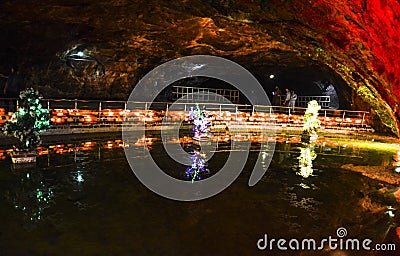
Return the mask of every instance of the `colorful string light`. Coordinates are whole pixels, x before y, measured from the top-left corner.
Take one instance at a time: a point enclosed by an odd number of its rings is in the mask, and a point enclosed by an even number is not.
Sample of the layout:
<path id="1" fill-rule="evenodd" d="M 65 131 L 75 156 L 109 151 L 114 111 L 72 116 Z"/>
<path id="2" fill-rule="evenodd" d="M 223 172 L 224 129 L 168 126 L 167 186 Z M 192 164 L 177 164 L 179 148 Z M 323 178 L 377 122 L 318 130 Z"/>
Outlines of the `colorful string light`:
<path id="1" fill-rule="evenodd" d="M 207 162 L 205 160 L 205 156 L 204 152 L 203 154 L 198 151 L 194 151 L 193 155 L 191 156 L 192 164 L 191 166 L 186 169 L 186 177 L 191 179 L 192 183 L 196 180 L 200 180 L 202 178 L 202 174 L 204 174 L 208 172 L 207 166 Z"/>
<path id="2" fill-rule="evenodd" d="M 195 108 L 191 107 L 189 111 L 189 118 L 194 124 L 193 133 L 194 131 L 194 138 L 199 138 L 203 135 L 207 134 L 210 129 L 211 123 L 208 117 L 206 116 L 204 108 L 202 110 L 197 103 Z M 192 165 L 186 169 L 186 177 L 191 179 L 192 183 L 196 180 L 200 180 L 202 178 L 202 174 L 208 172 L 207 165 L 205 158 L 205 154 L 201 153 L 197 150 L 194 150 L 191 157 Z"/>
<path id="3" fill-rule="evenodd" d="M 191 107 L 189 111 L 189 118 L 194 124 L 193 132 L 194 132 L 195 137 L 197 137 L 208 132 L 209 132 L 210 127 L 211 123 L 209 119 L 205 114 L 204 109 L 205 108 L 201 109 L 198 104 L 196 104 L 196 108 Z"/>

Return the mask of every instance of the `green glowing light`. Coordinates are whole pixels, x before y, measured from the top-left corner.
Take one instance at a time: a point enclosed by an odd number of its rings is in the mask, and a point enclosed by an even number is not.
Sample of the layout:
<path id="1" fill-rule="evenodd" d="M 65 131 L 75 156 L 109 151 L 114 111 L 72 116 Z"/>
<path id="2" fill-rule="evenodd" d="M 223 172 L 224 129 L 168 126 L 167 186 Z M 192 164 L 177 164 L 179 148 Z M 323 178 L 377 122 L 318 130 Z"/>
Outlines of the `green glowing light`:
<path id="1" fill-rule="evenodd" d="M 339 142 L 340 144 L 344 144 L 353 145 L 353 147 L 357 147 L 361 149 L 384 151 L 390 152 L 394 154 L 398 151 L 400 150 L 400 146 L 398 144 L 388 143 L 377 142 L 372 140 L 368 141 L 340 140 Z"/>
<path id="2" fill-rule="evenodd" d="M 41 200 L 42 196 L 43 196 L 43 192 L 39 190 L 37 190 L 37 199 Z"/>

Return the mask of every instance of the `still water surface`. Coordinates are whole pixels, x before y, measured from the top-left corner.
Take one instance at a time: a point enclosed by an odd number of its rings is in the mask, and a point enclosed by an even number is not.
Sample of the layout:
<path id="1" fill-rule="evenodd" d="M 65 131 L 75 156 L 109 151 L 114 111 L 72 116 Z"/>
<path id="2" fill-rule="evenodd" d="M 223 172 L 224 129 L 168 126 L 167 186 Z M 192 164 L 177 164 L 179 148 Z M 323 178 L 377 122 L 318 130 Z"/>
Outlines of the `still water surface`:
<path id="1" fill-rule="evenodd" d="M 320 239 L 336 235 L 337 228 L 344 227 L 348 230 L 348 237 L 369 238 L 376 242 L 396 243 L 399 248 L 395 230 L 399 220 L 395 209 L 393 218 L 388 215 L 388 206 L 398 207 L 391 195 L 396 186 L 365 177 L 358 173 L 339 168 L 346 164 L 361 166 L 392 166 L 395 151 L 340 144 L 321 144 L 315 148 L 318 157 L 313 162 L 314 174 L 306 179 L 296 174 L 300 143 L 278 142 L 272 162 L 262 180 L 255 187 L 248 187 L 247 183 L 255 161 L 258 155 L 257 146 L 253 146 L 245 169 L 233 185 L 214 197 L 196 202 L 179 202 L 163 198 L 150 191 L 138 181 L 127 163 L 121 141 L 113 141 L 81 142 L 45 147 L 35 166 L 16 167 L 7 159 L 0 161 L 0 255 L 256 255 L 327 255 L 330 251 L 310 252 L 278 252 L 258 251 L 256 243 L 265 234 L 274 238 L 311 238 Z M 185 173 L 186 167 L 175 163 L 167 157 L 160 142 L 155 141 L 149 149 L 166 172 L 177 178 L 186 179 Z M 208 166 L 209 172 L 203 179 L 219 170 L 229 154 L 229 146 L 221 144 Z M 369 255 L 365 252 L 346 252 L 350 255 Z M 138 150 L 147 150 L 142 146 L 138 146 Z M 399 255 L 395 254 L 374 254 L 370 255 Z"/>

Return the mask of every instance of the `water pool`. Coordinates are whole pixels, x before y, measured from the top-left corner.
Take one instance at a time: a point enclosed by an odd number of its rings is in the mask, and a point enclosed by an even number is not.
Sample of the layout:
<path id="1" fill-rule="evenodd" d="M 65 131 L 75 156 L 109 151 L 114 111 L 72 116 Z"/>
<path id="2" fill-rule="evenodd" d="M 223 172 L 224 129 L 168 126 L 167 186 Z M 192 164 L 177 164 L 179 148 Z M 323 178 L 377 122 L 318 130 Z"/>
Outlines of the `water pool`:
<path id="1" fill-rule="evenodd" d="M 260 148 L 253 144 L 246 167 L 237 180 L 223 192 L 211 198 L 195 202 L 180 202 L 166 199 L 155 194 L 138 181 L 127 162 L 121 140 L 109 141 L 83 141 L 72 143 L 48 145 L 43 148 L 36 164 L 31 166 L 15 166 L 7 159 L 0 161 L 0 255 L 256 255 L 326 255 L 334 252 L 325 248 L 321 251 L 283 252 L 276 249 L 272 251 L 259 251 L 256 242 L 265 235 L 276 238 L 313 238 L 317 240 L 336 235 L 337 228 L 344 227 L 348 230 L 348 237 L 369 238 L 376 243 L 392 243 L 400 247 L 396 232 L 399 221 L 397 211 L 390 209 L 399 207 L 392 195 L 398 186 L 384 181 L 369 178 L 344 166 L 372 167 L 386 173 L 396 160 L 397 150 L 392 147 L 377 147 L 355 141 L 339 142 L 329 140 L 315 146 L 317 156 L 313 163 L 313 175 L 307 178 L 296 175 L 300 144 L 288 139 L 277 142 L 272 162 L 262 180 L 255 187 L 249 187 L 247 183 Z M 186 168 L 169 160 L 164 151 L 160 141 L 155 140 L 149 149 L 169 175 L 185 180 Z M 207 167 L 211 170 L 204 178 L 210 176 L 219 169 L 229 154 L 229 146 L 222 143 Z M 345 255 L 399 255 L 395 252 L 380 254 L 375 251 L 350 251 Z"/>

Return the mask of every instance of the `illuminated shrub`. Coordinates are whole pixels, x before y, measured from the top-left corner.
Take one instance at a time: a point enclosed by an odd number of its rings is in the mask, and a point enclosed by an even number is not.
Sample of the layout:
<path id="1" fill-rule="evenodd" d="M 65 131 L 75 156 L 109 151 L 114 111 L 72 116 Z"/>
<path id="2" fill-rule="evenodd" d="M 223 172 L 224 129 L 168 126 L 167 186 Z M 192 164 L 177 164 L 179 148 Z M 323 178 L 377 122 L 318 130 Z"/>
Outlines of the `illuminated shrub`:
<path id="1" fill-rule="evenodd" d="M 308 106 L 304 116 L 304 122 L 303 131 L 307 133 L 315 133 L 317 132 L 320 125 L 320 121 L 318 119 L 318 112 L 321 108 L 318 103 L 318 102 L 314 100 L 309 102 L 308 101 Z"/>
<path id="2" fill-rule="evenodd" d="M 18 111 L 14 112 L 10 120 L 4 125 L 3 130 L 3 134 L 13 136 L 18 139 L 19 144 L 17 149 L 33 149 L 40 145 L 41 143 L 40 133 L 48 129 L 50 125 L 49 110 L 42 108 L 40 101 L 41 96 L 40 96 L 38 91 L 36 91 L 32 88 L 28 88 L 20 93 L 20 98 Z"/>

